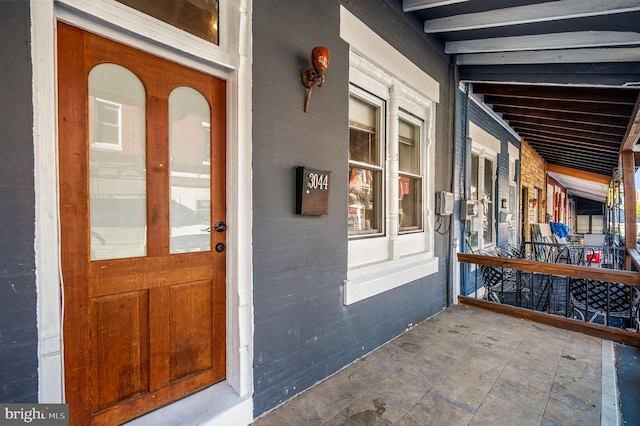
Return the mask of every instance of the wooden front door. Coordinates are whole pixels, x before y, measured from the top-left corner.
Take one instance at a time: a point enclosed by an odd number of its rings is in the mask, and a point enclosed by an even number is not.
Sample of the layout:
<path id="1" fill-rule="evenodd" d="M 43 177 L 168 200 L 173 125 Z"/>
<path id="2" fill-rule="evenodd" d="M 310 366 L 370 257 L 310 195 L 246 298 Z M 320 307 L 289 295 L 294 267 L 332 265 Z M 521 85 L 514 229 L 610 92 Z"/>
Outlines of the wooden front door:
<path id="1" fill-rule="evenodd" d="M 58 29 L 59 165 L 62 266 L 64 297 L 64 352 L 66 399 L 70 406 L 71 424 L 118 424 L 225 379 L 225 367 L 225 81 L 60 23 Z"/>

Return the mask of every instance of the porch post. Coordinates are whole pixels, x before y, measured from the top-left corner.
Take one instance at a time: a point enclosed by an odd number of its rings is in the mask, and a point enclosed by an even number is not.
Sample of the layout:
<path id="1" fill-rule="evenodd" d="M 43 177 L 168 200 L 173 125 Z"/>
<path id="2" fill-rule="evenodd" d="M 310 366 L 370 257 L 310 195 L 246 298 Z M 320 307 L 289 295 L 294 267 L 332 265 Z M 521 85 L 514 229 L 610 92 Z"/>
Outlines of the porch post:
<path id="1" fill-rule="evenodd" d="M 631 259 L 627 253 L 628 249 L 635 249 L 637 244 L 636 205 L 635 170 L 634 152 L 630 150 L 626 150 L 621 152 L 623 172 L 624 198 L 625 224 L 625 270 L 631 270 Z"/>

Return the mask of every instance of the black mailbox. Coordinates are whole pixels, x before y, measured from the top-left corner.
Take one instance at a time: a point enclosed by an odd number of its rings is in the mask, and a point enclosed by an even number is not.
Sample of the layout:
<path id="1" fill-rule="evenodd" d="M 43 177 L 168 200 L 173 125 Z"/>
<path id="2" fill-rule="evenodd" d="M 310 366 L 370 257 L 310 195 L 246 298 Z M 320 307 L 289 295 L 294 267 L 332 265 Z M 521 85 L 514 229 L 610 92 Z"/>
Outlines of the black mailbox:
<path id="1" fill-rule="evenodd" d="M 330 171 L 320 170 L 299 166 L 295 168 L 296 172 L 296 213 L 307 215 L 323 215 L 328 214 L 329 196 L 329 179 Z"/>

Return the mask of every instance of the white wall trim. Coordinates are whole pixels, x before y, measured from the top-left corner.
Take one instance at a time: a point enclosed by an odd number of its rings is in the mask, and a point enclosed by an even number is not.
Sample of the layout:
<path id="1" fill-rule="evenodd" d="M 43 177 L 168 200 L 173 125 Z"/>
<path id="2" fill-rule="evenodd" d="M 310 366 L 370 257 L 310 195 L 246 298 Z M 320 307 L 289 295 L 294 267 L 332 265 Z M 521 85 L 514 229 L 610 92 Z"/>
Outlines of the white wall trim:
<path id="1" fill-rule="evenodd" d="M 500 124 L 500 125 L 519 141 L 522 140 L 520 136 L 514 129 L 510 127 L 508 123 L 503 120 L 501 116 L 488 106 L 482 101 L 477 98 L 478 95 L 474 94 L 472 90 L 470 92 L 470 99 L 480 108 L 486 113 L 494 119 L 496 123 Z M 461 81 L 462 91 L 465 92 L 464 87 Z"/>
<path id="2" fill-rule="evenodd" d="M 39 402 L 64 402 L 64 390 L 62 322 L 63 309 L 59 302 L 62 295 L 59 240 L 59 218 L 57 158 L 56 37 L 56 18 L 156 55 L 227 80 L 227 252 L 227 384 L 237 393 L 247 419 L 253 417 L 252 401 L 247 402 L 253 393 L 252 214 L 251 129 L 252 35 L 251 22 L 252 0 L 235 0 L 220 3 L 221 19 L 226 19 L 227 32 L 221 35 L 222 47 L 216 47 L 181 32 L 156 23 L 142 15 L 138 16 L 112 0 L 31 0 L 31 23 L 33 70 L 33 100 L 36 218 L 35 243 L 38 332 L 39 344 Z M 171 405 L 180 406 L 183 400 Z"/>
<path id="3" fill-rule="evenodd" d="M 55 48 L 55 22 L 53 1 L 43 1 L 31 0 L 31 44 L 33 80 L 33 123 L 35 195 L 35 244 L 38 338 L 38 398 L 41 403 L 59 403 L 64 401 L 64 389 L 62 351 L 62 335 L 61 322 L 62 318 L 61 293 L 59 237 L 57 151 Z"/>
<path id="4" fill-rule="evenodd" d="M 405 83 L 435 102 L 439 102 L 439 83 L 433 78 L 423 71 L 348 11 L 345 7 L 340 5 L 340 35 L 353 49 L 382 67 Z"/>
<path id="5" fill-rule="evenodd" d="M 490 155 L 494 157 L 501 152 L 501 141 L 471 121 L 469 124 L 469 135 L 474 142 L 491 151 Z"/>
<path id="6" fill-rule="evenodd" d="M 392 261 L 393 264 L 390 268 L 389 262 L 385 262 L 360 268 L 349 270 L 348 277 L 344 284 L 344 304 L 349 305 L 373 296 L 409 283 L 432 274 L 438 272 L 438 259 L 424 253 Z"/>
<path id="7" fill-rule="evenodd" d="M 520 149 L 511 143 L 508 144 L 508 149 L 509 157 L 515 160 L 518 160 L 520 157 Z"/>

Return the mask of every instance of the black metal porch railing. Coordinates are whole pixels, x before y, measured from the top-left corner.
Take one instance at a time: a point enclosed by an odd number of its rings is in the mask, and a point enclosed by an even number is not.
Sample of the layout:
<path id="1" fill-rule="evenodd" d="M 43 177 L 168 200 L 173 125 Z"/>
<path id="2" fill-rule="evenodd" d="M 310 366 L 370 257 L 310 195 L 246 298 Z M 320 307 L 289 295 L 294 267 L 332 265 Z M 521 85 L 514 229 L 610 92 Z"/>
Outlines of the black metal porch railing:
<path id="1" fill-rule="evenodd" d="M 516 258 L 482 254 L 459 254 L 458 259 L 462 262 L 477 264 L 482 279 L 476 282 L 474 292 L 469 296 L 499 304 L 512 306 L 529 310 L 632 331 L 639 331 L 640 273 L 636 272 L 596 268 L 588 265 L 587 257 L 589 253 L 581 249 L 574 253 L 564 253 L 569 256 L 584 256 L 584 263 L 576 262 L 554 263 L 550 261 L 542 261 Z M 545 252 L 549 255 L 558 256 L 561 254 Z M 528 252 L 535 253 L 535 249 Z"/>
<path id="2" fill-rule="evenodd" d="M 536 242 L 525 242 L 519 247 L 512 247 L 506 251 L 503 249 L 497 249 L 497 254 L 512 257 L 539 261 L 543 262 L 560 263 L 582 266 L 588 266 L 620 270 L 624 270 L 624 262 L 625 248 L 617 245 L 595 245 L 573 244 L 544 243 Z"/>

